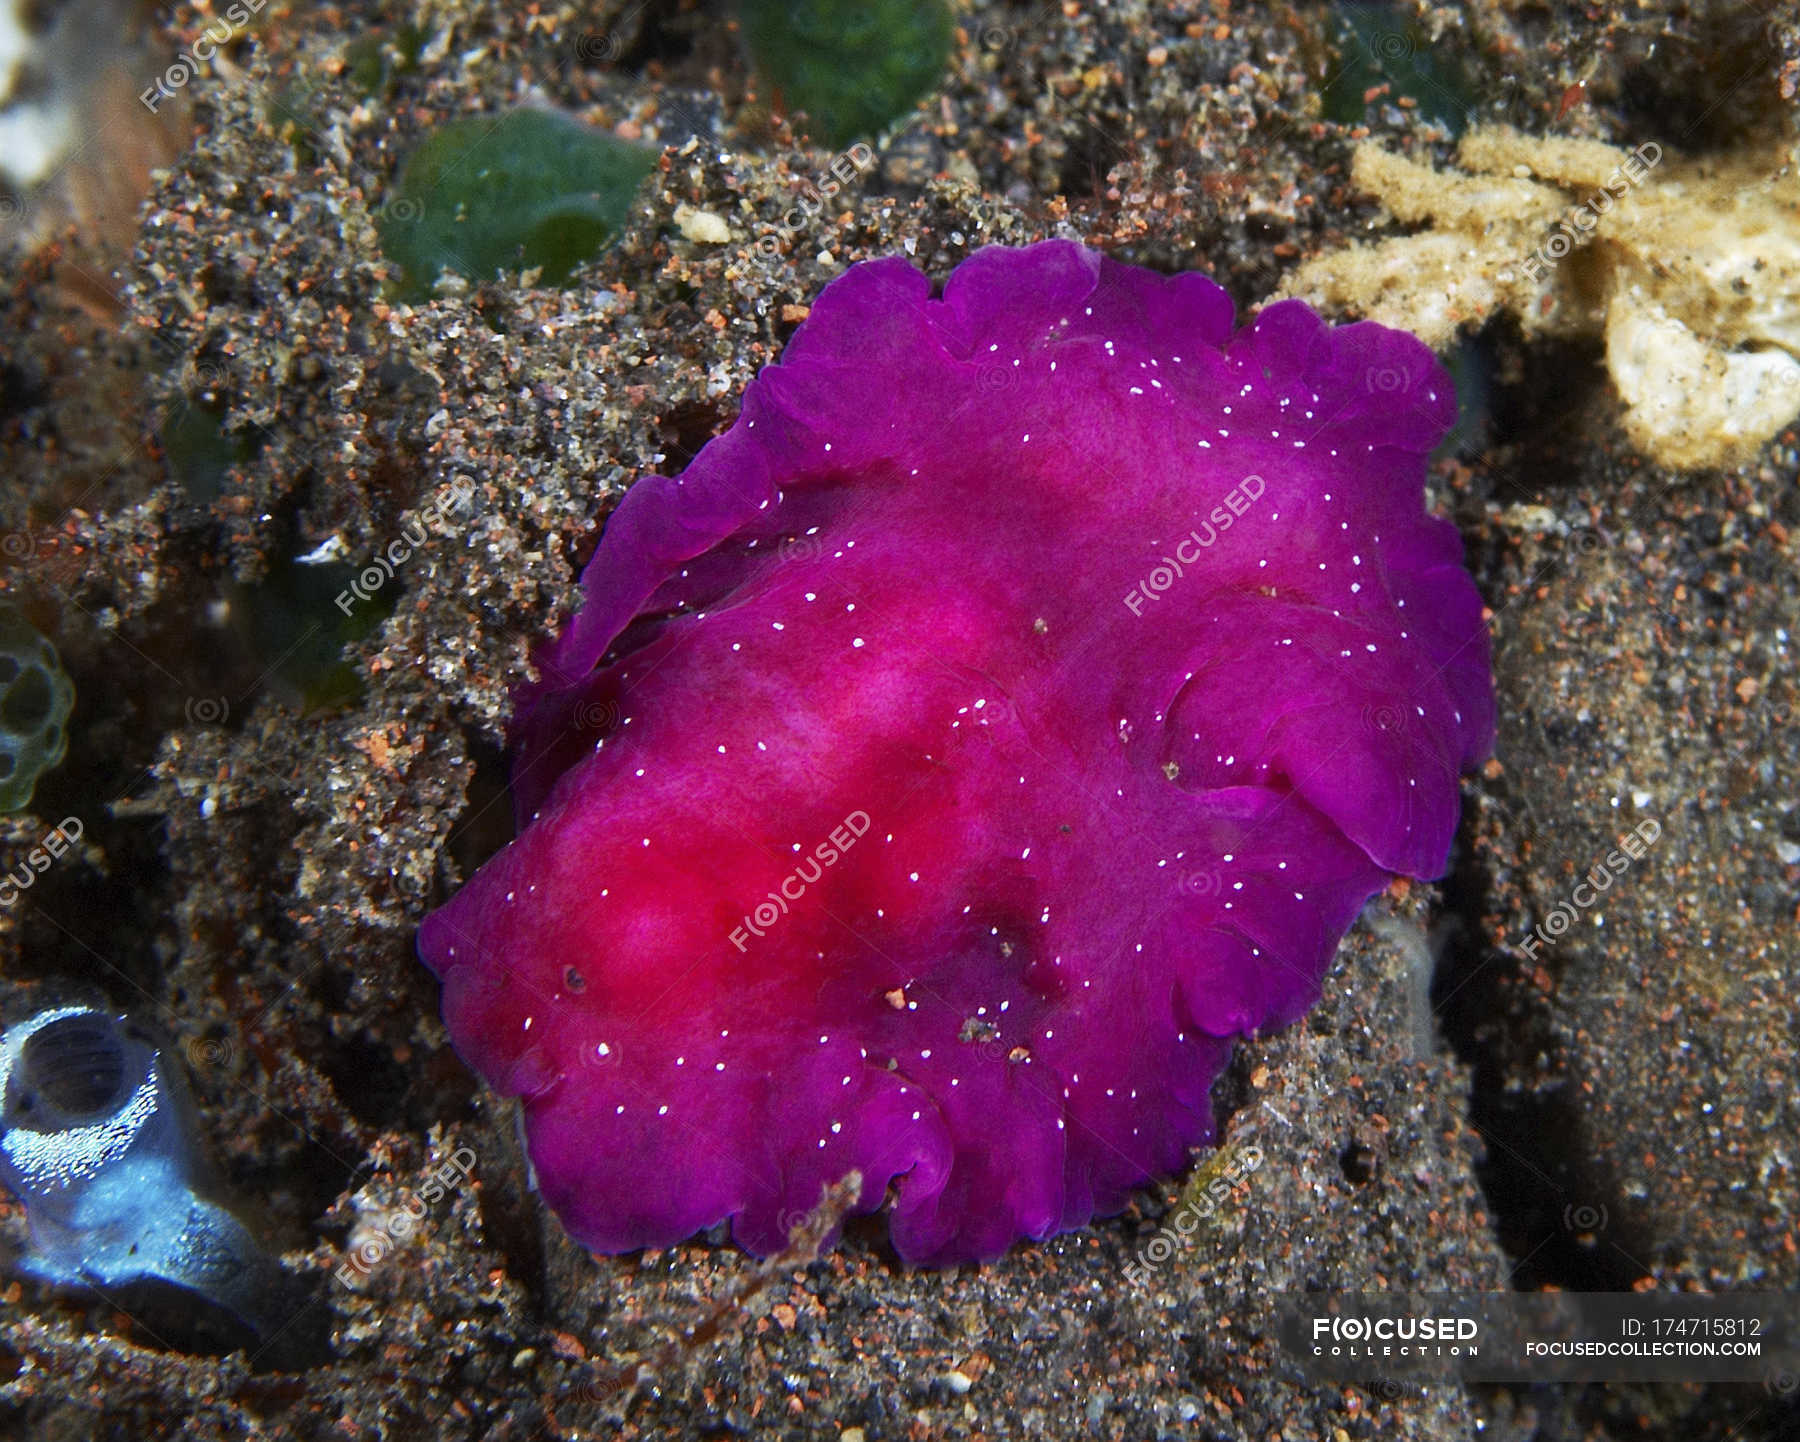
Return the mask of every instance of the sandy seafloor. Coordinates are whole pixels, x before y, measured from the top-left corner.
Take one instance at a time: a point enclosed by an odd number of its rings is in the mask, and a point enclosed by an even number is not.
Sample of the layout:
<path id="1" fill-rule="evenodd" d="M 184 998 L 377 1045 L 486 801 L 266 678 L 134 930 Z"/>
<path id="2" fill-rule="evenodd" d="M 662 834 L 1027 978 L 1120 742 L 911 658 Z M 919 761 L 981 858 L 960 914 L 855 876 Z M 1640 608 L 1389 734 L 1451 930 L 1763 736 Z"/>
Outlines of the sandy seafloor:
<path id="1" fill-rule="evenodd" d="M 1420 108 L 1372 98 L 1359 125 L 1322 118 L 1318 92 L 1333 60 L 1330 7 L 1241 2 L 965 6 L 947 84 L 880 147 L 880 163 L 769 265 L 752 252 L 832 154 L 800 145 L 755 85 L 718 5 L 384 5 L 271 8 L 222 70 L 187 87 L 195 130 L 110 258 L 68 245 L 9 263 L 1 399 L 5 587 L 56 640 L 79 691 L 69 757 L 0 833 L 8 868 L 60 817 L 82 817 L 85 843 L 0 917 L 0 1018 L 70 997 L 133 1008 L 175 1038 L 227 1191 L 324 1298 L 334 1360 L 290 1373 L 167 1346 L 119 1311 L 11 1276 L 27 1232 L 19 1206 L 0 1202 L 0 1436 L 57 1438 L 1211 1438 L 1771 1438 L 1800 1435 L 1792 1378 L 1744 1388 L 1308 1385 L 1270 1333 L 1272 1296 L 1297 1289 L 1800 1288 L 1800 1078 L 1795 1025 L 1800 859 L 1793 651 L 1800 439 L 1789 430 L 1734 470 L 1668 473 L 1631 451 L 1596 347 L 1525 340 L 1503 320 L 1472 341 L 1473 439 L 1432 469 L 1431 503 L 1459 525 L 1492 617 L 1501 718 L 1496 762 L 1469 781 L 1451 877 L 1379 897 L 1343 946 L 1318 1009 L 1288 1033 L 1249 1042 L 1218 1091 L 1230 1142 L 1265 1159 L 1147 1284 L 1124 1271 L 1179 1198 L 1181 1178 L 1147 1189 L 1124 1216 L 954 1272 L 905 1272 L 869 1221 L 829 1254 L 715 1314 L 755 1265 L 716 1238 L 634 1257 L 588 1257 L 528 1192 L 514 1120 L 452 1054 L 412 938 L 420 917 L 506 836 L 502 728 L 530 640 L 556 621 L 606 508 L 635 477 L 678 465 L 731 418 L 741 386 L 778 352 L 820 287 L 856 259 L 903 250 L 938 278 L 978 245 L 1071 235 L 1158 269 L 1206 269 L 1248 308 L 1305 257 L 1393 227 L 1345 182 L 1357 135 L 1442 161 L 1452 141 Z M 1421 46 L 1459 69 L 1476 112 L 1545 131 L 1705 153 L 1789 124 L 1800 21 L 1781 7 L 1495 3 L 1406 8 Z M 410 141 L 449 114 L 535 99 L 670 148 L 619 242 L 562 291 L 488 283 L 409 307 L 386 293 L 373 219 Z M 387 621 L 347 650 L 362 690 L 350 704 L 303 711 L 306 683 L 273 663 L 330 599 L 249 637 L 235 624 L 331 534 L 360 560 L 464 474 L 480 504 L 403 566 Z M 1613 892 L 1535 961 L 1518 944 L 1594 860 L 1645 818 L 1664 835 Z M 467 1146 L 474 1173 L 353 1289 L 331 1273 L 445 1155 Z M 211 488 L 173 477 L 161 438 L 185 407 L 215 418 L 236 448 Z M 416 19 L 427 41 L 416 67 L 369 80 L 347 47 Z M 146 83 L 205 19 L 185 5 L 137 53 Z M 1433 938 L 1437 1015 L 1423 1014 L 1407 928 Z M 685 205 L 725 219 L 726 243 L 688 239 L 674 216 Z M 126 139 L 115 117 L 83 154 L 98 167 Z"/>

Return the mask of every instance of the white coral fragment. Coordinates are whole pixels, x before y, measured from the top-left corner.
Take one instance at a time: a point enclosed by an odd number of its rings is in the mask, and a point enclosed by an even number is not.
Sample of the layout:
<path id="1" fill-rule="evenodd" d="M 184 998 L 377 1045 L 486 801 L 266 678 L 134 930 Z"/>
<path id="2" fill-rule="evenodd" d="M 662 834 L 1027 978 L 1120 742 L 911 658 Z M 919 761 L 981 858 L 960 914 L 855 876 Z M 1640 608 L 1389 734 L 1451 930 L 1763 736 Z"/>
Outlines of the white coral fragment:
<path id="1" fill-rule="evenodd" d="M 1348 248 L 1312 260 L 1291 276 L 1282 293 L 1412 330 L 1436 348 L 1506 311 L 1527 331 L 1604 340 L 1608 369 L 1626 406 L 1624 425 L 1634 444 L 1661 464 L 1681 469 L 1728 465 L 1748 458 L 1800 412 L 1800 174 L 1791 151 L 1781 147 L 1719 159 L 1679 160 L 1651 141 L 1630 151 L 1587 140 L 1529 137 L 1501 126 L 1470 131 L 1458 149 L 1459 170 L 1438 170 L 1365 143 L 1355 153 L 1352 178 L 1402 222 L 1429 227 L 1414 235 Z"/>

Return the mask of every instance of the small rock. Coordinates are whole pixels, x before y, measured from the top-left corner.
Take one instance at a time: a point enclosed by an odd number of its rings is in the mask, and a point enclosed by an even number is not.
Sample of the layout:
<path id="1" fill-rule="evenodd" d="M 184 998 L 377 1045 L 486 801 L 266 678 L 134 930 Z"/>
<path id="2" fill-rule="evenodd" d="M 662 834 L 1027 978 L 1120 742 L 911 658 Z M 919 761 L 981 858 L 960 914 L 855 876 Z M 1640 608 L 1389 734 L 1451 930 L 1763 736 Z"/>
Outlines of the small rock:
<path id="1" fill-rule="evenodd" d="M 730 227 L 723 217 L 712 211 L 702 210 L 684 204 L 677 207 L 673 215 L 674 222 L 685 238 L 696 243 L 713 244 L 728 244 L 732 237 Z"/>

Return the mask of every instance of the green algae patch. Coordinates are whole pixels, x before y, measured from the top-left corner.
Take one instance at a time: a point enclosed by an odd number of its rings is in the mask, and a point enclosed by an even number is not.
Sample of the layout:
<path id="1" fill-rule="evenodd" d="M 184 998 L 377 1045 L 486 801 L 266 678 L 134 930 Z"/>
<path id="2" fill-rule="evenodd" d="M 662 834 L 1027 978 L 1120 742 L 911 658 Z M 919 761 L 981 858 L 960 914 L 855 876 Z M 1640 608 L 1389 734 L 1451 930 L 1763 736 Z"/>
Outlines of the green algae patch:
<path id="1" fill-rule="evenodd" d="M 231 614 L 240 640 L 275 698 L 304 716 L 360 703 L 366 690 L 359 669 L 343 655 L 346 646 L 369 636 L 393 610 L 399 587 L 387 587 L 352 612 L 332 603 L 356 582 L 357 568 L 339 561 L 312 565 L 285 559 L 272 565 L 263 580 L 252 586 L 233 585 Z"/>
<path id="2" fill-rule="evenodd" d="M 947 68 L 953 29 L 952 15 L 942 0 L 797 0 L 744 0 L 741 17 L 751 57 L 785 109 L 804 112 L 810 123 L 805 127 L 816 142 L 837 146 L 878 134 L 939 84 Z"/>
<path id="3" fill-rule="evenodd" d="M 565 285 L 574 269 L 606 246 L 624 223 L 637 188 L 657 163 L 657 152 L 627 143 L 566 116 L 546 110 L 523 108 L 500 113 L 463 116 L 444 124 L 422 141 L 406 160 L 394 191 L 377 220 L 383 252 L 402 269 L 401 292 L 411 298 L 425 296 L 444 269 L 477 281 L 491 280 L 501 271 L 537 271 L 542 284 Z"/>
<path id="4" fill-rule="evenodd" d="M 1413 18 L 1392 4 L 1348 3 L 1337 6 L 1334 14 L 1336 63 L 1322 94 L 1324 118 L 1351 126 L 1366 123 L 1370 104 L 1378 99 L 1404 106 L 1442 124 L 1452 137 L 1462 135 L 1477 107 L 1477 96 L 1466 68 L 1455 51 L 1444 45 L 1433 45 Z"/>
<path id="5" fill-rule="evenodd" d="M 0 604 L 0 812 L 16 812 L 29 804 L 39 776 L 61 763 L 66 751 L 66 723 L 74 702 L 74 689 L 52 644 L 11 604 Z"/>
<path id="6" fill-rule="evenodd" d="M 224 403 L 185 397 L 170 409 L 157 433 L 168 467 L 191 500 L 208 505 L 224 494 L 232 469 L 250 464 L 258 448 L 246 433 L 231 434 L 225 429 L 226 409 Z"/>

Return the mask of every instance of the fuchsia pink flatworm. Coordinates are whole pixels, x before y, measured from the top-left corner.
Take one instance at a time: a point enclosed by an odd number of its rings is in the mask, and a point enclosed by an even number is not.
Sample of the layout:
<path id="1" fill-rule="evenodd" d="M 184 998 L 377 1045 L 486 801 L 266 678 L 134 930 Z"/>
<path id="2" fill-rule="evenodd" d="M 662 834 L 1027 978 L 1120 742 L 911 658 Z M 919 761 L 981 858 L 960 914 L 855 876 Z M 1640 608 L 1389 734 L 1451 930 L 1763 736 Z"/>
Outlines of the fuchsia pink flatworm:
<path id="1" fill-rule="evenodd" d="M 1314 1001 L 1337 943 L 1367 898 L 1396 873 L 1431 878 L 1445 867 L 1458 811 L 1458 777 L 1490 749 L 1494 706 L 1483 615 L 1454 527 L 1423 509 L 1426 457 L 1456 415 L 1450 378 L 1416 338 L 1369 323 L 1330 328 L 1300 302 L 1272 304 L 1236 334 L 1226 293 L 1197 273 L 1166 277 L 1059 241 L 977 252 L 934 291 L 902 258 L 858 264 L 825 290 L 781 358 L 746 389 L 739 418 L 677 478 L 648 477 L 626 493 L 583 576 L 584 603 L 519 695 L 514 783 L 521 833 L 423 925 L 420 953 L 443 981 L 445 1017 L 459 1051 L 499 1092 L 520 1096 L 541 1191 L 579 1241 L 606 1252 L 668 1244 L 725 1219 L 748 1250 L 771 1253 L 830 1182 L 860 1171 L 864 1211 L 889 1197 L 892 1245 L 913 1264 L 977 1260 L 1108 1213 L 1215 1135 L 1209 1091 L 1238 1035 L 1289 1024 Z"/>

